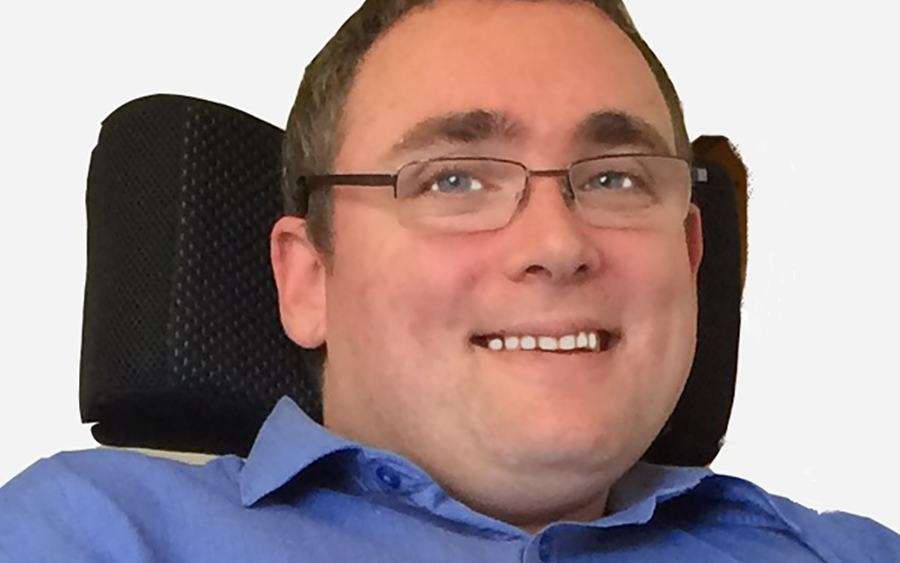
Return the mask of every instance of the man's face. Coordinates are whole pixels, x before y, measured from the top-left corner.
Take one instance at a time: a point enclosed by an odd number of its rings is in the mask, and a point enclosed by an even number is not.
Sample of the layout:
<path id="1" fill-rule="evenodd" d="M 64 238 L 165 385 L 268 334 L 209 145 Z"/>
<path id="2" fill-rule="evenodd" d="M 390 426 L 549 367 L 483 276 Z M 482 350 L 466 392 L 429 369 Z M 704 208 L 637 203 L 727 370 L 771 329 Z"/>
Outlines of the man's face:
<path id="1" fill-rule="evenodd" d="M 565 203 L 558 178 L 532 178 L 528 203 L 500 230 L 463 234 L 434 233 L 401 224 L 390 188 L 336 187 L 333 261 L 325 279 L 325 337 L 329 351 L 324 386 L 325 425 L 348 437 L 407 456 L 471 504 L 502 505 L 510 488 L 517 498 L 528 499 L 533 485 L 565 497 L 569 486 L 602 492 L 638 459 L 667 419 L 683 388 L 694 352 L 696 315 L 695 276 L 700 254 L 699 214 L 693 207 L 685 220 L 638 230 L 587 226 Z M 343 144 L 336 159 L 336 173 L 392 172 L 409 161 L 444 156 L 488 156 L 518 160 L 531 169 L 564 168 L 575 160 L 614 150 L 650 151 L 647 145 L 663 143 L 662 150 L 674 155 L 673 131 L 665 102 L 642 56 L 626 37 L 594 6 L 547 2 L 453 0 L 414 13 L 383 35 L 364 59 L 347 103 Z M 612 336 L 609 349 L 597 352 L 494 351 L 482 345 L 483 335 L 562 336 L 583 331 Z M 420 124 L 480 110 L 504 117 L 514 134 L 502 135 L 465 131 L 436 133 Z M 615 127 L 600 127 L 590 139 L 579 133 L 594 114 L 617 111 L 649 126 L 640 136 L 625 136 Z"/>

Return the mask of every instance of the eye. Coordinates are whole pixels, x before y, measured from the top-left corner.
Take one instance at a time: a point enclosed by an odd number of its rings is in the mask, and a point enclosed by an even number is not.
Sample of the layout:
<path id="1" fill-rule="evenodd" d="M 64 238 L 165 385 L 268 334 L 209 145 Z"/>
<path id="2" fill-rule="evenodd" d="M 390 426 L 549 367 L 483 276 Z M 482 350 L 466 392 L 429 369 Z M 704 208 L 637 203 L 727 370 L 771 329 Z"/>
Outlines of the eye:
<path id="1" fill-rule="evenodd" d="M 638 185 L 635 179 L 631 174 L 624 172 L 610 170 L 604 171 L 591 177 L 583 189 L 590 190 L 621 190 L 634 189 Z"/>
<path id="2" fill-rule="evenodd" d="M 451 171 L 442 173 L 436 176 L 427 188 L 427 191 L 432 192 L 451 194 L 456 193 L 468 193 L 482 190 L 484 186 L 479 180 L 469 173 L 462 171 Z"/>
<path id="3" fill-rule="evenodd" d="M 487 197 L 501 197 L 518 189 L 523 184 L 525 169 L 521 166 L 514 163 L 483 158 L 448 158 L 414 162 L 400 169 L 397 179 L 397 194 L 400 199 L 420 198 L 440 200 L 476 200 Z"/>

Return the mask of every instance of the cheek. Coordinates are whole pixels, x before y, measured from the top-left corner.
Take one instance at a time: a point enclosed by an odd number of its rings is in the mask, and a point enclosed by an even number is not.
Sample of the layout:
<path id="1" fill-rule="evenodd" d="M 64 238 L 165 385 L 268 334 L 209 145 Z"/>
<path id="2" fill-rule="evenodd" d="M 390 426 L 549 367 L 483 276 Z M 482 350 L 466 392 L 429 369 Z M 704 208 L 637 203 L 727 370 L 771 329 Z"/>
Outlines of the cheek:
<path id="1" fill-rule="evenodd" d="M 476 297 L 488 270 L 480 248 L 467 236 L 453 236 L 429 237 L 411 233 L 406 239 L 406 243 L 397 247 L 403 249 L 391 259 L 405 265 L 402 289 L 392 294 L 397 301 L 391 305 L 397 310 L 406 310 L 405 318 L 408 324 L 401 329 L 426 344 L 430 337 L 460 339 L 471 330 L 472 317 L 477 316 Z"/>
<path id="2" fill-rule="evenodd" d="M 357 344 L 373 352 L 372 347 L 377 346 L 385 353 L 396 348 L 409 355 L 411 348 L 432 350 L 450 334 L 454 338 L 465 329 L 472 312 L 471 302 L 480 272 L 485 271 L 477 253 L 466 237 L 430 237 L 401 227 L 390 217 L 379 219 L 354 217 L 355 230 L 346 228 L 347 215 L 343 225 L 337 222 L 343 218 L 336 214 L 335 221 L 336 232 L 334 269 L 329 284 L 329 331 L 332 339 L 344 334 L 353 334 Z M 378 236 L 362 236 L 363 233 L 378 233 Z"/>
<path id="3" fill-rule="evenodd" d="M 694 282 L 691 270 L 687 246 L 683 232 L 675 231 L 655 231 L 642 233 L 631 237 L 617 246 L 616 263 L 611 269 L 622 276 L 622 286 L 634 296 L 634 304 L 638 309 L 660 312 L 693 300 L 684 297 L 694 293 Z"/>
<path id="4" fill-rule="evenodd" d="M 683 374 L 684 368 L 690 365 L 695 345 L 697 312 L 696 290 L 683 233 L 651 233 L 633 237 L 620 246 L 615 258 L 617 262 L 611 271 L 618 271 L 622 319 L 633 360 L 642 366 L 637 372 L 645 374 L 650 380 L 670 379 L 674 385 Z M 661 365 L 671 366 L 670 370 L 659 371 Z"/>

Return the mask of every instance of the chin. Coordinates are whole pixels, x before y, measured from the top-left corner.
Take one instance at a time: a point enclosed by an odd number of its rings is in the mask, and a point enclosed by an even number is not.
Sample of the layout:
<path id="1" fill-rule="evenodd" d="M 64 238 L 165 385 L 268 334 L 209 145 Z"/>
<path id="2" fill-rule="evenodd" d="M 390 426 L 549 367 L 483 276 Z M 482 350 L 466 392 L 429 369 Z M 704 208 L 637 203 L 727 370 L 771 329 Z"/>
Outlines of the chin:
<path id="1" fill-rule="evenodd" d="M 584 472 L 591 473 L 626 470 L 640 456 L 640 452 L 633 445 L 634 436 L 602 429 L 613 427 L 595 420 L 592 425 L 582 420 L 580 424 L 567 424 L 562 416 L 553 421 L 532 421 L 527 425 L 521 425 L 506 433 L 507 438 L 501 443 L 499 438 L 494 445 L 507 464 L 522 470 L 557 472 Z"/>
<path id="2" fill-rule="evenodd" d="M 518 467 L 492 473 L 493 479 L 487 479 L 476 482 L 468 479 L 463 488 L 449 490 L 455 497 L 475 510 L 494 517 L 530 532 L 535 533 L 549 522 L 564 520 L 588 521 L 602 517 L 605 511 L 608 491 L 628 468 L 619 469 L 602 463 L 581 464 L 535 464 L 532 458 L 528 464 L 522 461 Z"/>

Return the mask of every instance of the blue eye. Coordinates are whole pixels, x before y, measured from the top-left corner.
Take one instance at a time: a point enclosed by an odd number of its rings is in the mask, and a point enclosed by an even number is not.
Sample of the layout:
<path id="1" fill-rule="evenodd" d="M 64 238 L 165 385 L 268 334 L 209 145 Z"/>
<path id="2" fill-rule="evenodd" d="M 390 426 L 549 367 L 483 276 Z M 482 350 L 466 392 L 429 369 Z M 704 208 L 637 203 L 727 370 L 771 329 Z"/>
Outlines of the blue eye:
<path id="1" fill-rule="evenodd" d="M 464 172 L 448 173 L 438 176 L 428 188 L 428 191 L 443 193 L 465 193 L 477 191 L 483 189 L 483 184 L 477 179 L 471 175 Z"/>
<path id="2" fill-rule="evenodd" d="M 590 189 L 609 190 L 623 190 L 635 188 L 636 184 L 632 176 L 626 173 L 613 171 L 605 171 L 594 176 L 590 179 L 586 188 Z"/>

